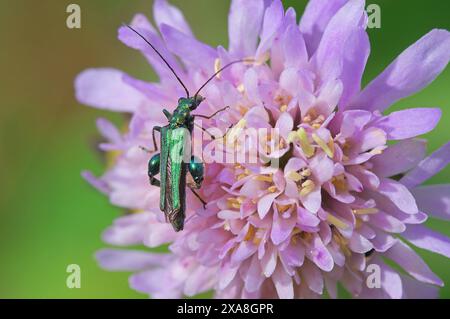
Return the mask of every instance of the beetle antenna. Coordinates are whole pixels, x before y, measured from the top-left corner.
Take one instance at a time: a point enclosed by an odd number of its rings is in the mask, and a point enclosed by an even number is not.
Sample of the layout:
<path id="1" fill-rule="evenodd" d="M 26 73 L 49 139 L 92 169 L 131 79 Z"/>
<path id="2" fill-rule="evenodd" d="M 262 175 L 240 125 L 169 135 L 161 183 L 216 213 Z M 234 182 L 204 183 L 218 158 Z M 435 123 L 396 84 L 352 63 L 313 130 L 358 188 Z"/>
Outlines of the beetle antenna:
<path id="1" fill-rule="evenodd" d="M 240 63 L 251 63 L 255 62 L 254 59 L 243 59 L 239 60 L 233 61 L 224 66 L 216 72 L 201 86 L 195 94 L 194 97 L 195 100 L 196 98 L 202 89 L 210 82 L 219 74 L 224 70 L 229 67 L 235 64 Z"/>
<path id="2" fill-rule="evenodd" d="M 170 70 L 174 75 L 180 84 L 181 84 L 185 91 L 187 96 L 188 99 L 190 96 L 189 92 L 187 88 L 183 82 L 179 77 L 175 71 L 167 61 L 161 54 L 150 42 L 150 41 L 145 38 L 145 37 L 132 27 L 129 25 L 125 24 L 123 25 L 127 27 L 131 30 L 144 40 L 157 54 L 164 62 Z"/>

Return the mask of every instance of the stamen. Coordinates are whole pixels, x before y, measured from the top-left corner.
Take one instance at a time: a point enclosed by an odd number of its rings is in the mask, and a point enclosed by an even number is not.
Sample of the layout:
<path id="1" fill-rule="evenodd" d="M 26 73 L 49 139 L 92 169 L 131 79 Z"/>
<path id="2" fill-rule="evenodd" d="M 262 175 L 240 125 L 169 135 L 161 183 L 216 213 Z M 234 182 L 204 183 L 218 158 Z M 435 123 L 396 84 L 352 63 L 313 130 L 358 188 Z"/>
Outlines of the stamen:
<path id="1" fill-rule="evenodd" d="M 253 225 L 249 225 L 249 228 L 245 237 L 244 236 L 244 241 L 248 241 L 254 238 L 255 234 L 255 229 Z"/>
<path id="2" fill-rule="evenodd" d="M 344 174 L 340 174 L 342 175 L 334 176 L 331 181 L 332 183 L 338 191 L 343 192 L 347 191 L 348 190 L 346 181 L 345 180 L 345 176 Z"/>
<path id="3" fill-rule="evenodd" d="M 248 176 L 249 175 L 247 175 L 243 173 L 243 174 L 238 175 L 237 178 L 239 180 L 240 180 Z"/>
<path id="4" fill-rule="evenodd" d="M 375 208 L 364 208 L 362 209 L 353 209 L 352 212 L 357 215 L 364 215 L 375 214 L 379 212 L 379 210 Z"/>
<path id="5" fill-rule="evenodd" d="M 299 139 L 298 133 L 297 131 L 293 131 L 289 133 L 287 138 L 287 142 L 289 143 L 293 143 L 294 142 L 298 139 Z"/>
<path id="6" fill-rule="evenodd" d="M 218 73 L 221 68 L 221 62 L 219 58 L 217 58 L 214 63 L 214 69 L 215 73 L 217 73 L 216 77 L 218 78 L 216 79 L 220 79 L 221 75 L 221 73 Z"/>
<path id="7" fill-rule="evenodd" d="M 230 197 L 232 198 L 227 198 L 227 204 L 230 208 L 239 209 L 240 209 L 242 203 L 242 199 L 238 198 L 236 198 Z"/>
<path id="8" fill-rule="evenodd" d="M 259 175 L 254 178 L 259 181 L 267 182 L 271 183 L 273 180 L 272 176 L 270 175 Z"/>
<path id="9" fill-rule="evenodd" d="M 315 151 L 310 142 L 309 141 L 307 134 L 304 128 L 300 128 L 297 133 L 299 137 L 301 147 L 306 156 L 309 157 L 313 156 Z"/>
<path id="10" fill-rule="evenodd" d="M 277 191 L 277 187 L 273 185 L 269 187 L 268 190 L 269 192 L 274 193 Z"/>
<path id="11" fill-rule="evenodd" d="M 293 205 L 277 205 L 278 212 L 281 214 L 289 210 L 292 206 Z"/>
<path id="12" fill-rule="evenodd" d="M 297 172 L 295 171 L 290 171 L 287 175 L 287 177 L 291 180 L 295 182 L 298 182 L 302 180 L 303 178 L 304 177 Z"/>
<path id="13" fill-rule="evenodd" d="M 333 234 L 333 238 L 335 242 L 339 245 L 342 251 L 346 257 L 350 257 L 351 255 L 352 254 L 347 245 L 348 245 L 348 241 L 344 238 L 343 238 L 341 234 L 337 232 L 334 232 Z"/>
<path id="14" fill-rule="evenodd" d="M 288 107 L 288 105 L 287 104 L 283 104 L 282 106 L 281 104 L 280 111 L 282 112 L 286 112 Z"/>
<path id="15" fill-rule="evenodd" d="M 260 228 L 258 229 L 257 229 L 255 234 L 253 238 L 253 242 L 255 245 L 259 245 L 260 244 L 264 234 L 264 229 Z"/>
<path id="16" fill-rule="evenodd" d="M 310 123 L 312 119 L 310 115 L 306 115 L 303 119 L 303 122 L 306 123 Z"/>
<path id="17" fill-rule="evenodd" d="M 338 228 L 342 229 L 344 230 L 349 228 L 349 225 L 348 225 L 343 221 L 333 215 L 329 213 L 327 213 L 327 221 Z"/>
<path id="18" fill-rule="evenodd" d="M 332 158 L 334 157 L 334 150 L 333 150 L 327 145 L 323 139 L 319 137 L 316 133 L 313 133 L 312 136 L 313 139 L 331 159 Z"/>
<path id="19" fill-rule="evenodd" d="M 245 87 L 243 83 L 241 83 L 237 88 L 238 92 L 242 94 L 243 93 L 245 92 Z"/>
<path id="20" fill-rule="evenodd" d="M 300 176 L 307 177 L 311 176 L 311 172 L 312 173 L 310 169 L 308 168 L 304 168 L 306 169 L 302 169 L 300 173 L 302 175 Z"/>
<path id="21" fill-rule="evenodd" d="M 315 186 L 314 182 L 310 180 L 306 180 L 301 186 L 300 194 L 301 196 L 305 196 L 312 192 L 314 190 Z"/>
<path id="22" fill-rule="evenodd" d="M 227 144 L 229 143 L 231 144 L 235 142 L 240 134 L 243 128 L 246 126 L 247 122 L 245 119 L 241 119 L 234 127 L 230 129 L 228 133 L 226 134 L 227 140 Z"/>

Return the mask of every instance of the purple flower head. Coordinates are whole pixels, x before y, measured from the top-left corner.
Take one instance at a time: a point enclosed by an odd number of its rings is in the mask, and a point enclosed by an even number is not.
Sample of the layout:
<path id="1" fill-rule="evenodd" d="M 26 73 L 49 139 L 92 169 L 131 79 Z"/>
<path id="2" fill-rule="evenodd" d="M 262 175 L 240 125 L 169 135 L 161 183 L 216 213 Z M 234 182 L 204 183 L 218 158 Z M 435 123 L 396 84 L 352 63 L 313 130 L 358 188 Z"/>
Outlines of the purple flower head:
<path id="1" fill-rule="evenodd" d="M 154 0 L 155 27 L 142 15 L 136 15 L 131 24 L 149 40 L 169 62 L 192 93 L 200 87 L 217 68 L 237 59 L 253 59 L 254 63 L 236 64 L 221 73 L 201 92 L 206 99 L 197 110 L 197 114 L 210 114 L 229 104 L 229 110 L 207 122 L 209 127 L 231 128 L 226 139 L 240 145 L 233 137 L 246 129 L 277 128 L 278 135 L 247 141 L 250 147 L 267 150 L 267 157 L 279 161 L 279 167 L 243 162 L 233 164 L 216 162 L 206 165 L 203 185 L 199 192 L 208 202 L 206 208 L 188 191 L 185 230 L 176 234 L 159 209 L 159 188 L 148 185 L 147 162 L 150 156 L 138 147 L 150 144 L 152 127 L 167 125 L 162 108 L 175 105 L 184 91 L 163 62 L 145 42 L 125 26 L 119 29 L 119 39 L 128 46 L 141 52 L 159 76 L 159 83 L 146 83 L 115 69 L 90 69 L 80 74 L 75 83 L 77 99 L 86 105 L 131 114 L 128 132 L 123 134 L 106 120 L 98 120 L 98 128 L 107 141 L 100 145 L 101 150 L 115 154 L 113 163 L 102 177 L 96 178 L 88 173 L 83 174 L 90 183 L 108 196 L 113 204 L 135 212 L 118 219 L 102 236 L 106 243 L 125 248 L 101 250 L 96 257 L 105 269 L 133 271 L 130 286 L 153 297 L 178 298 L 212 290 L 217 298 L 317 298 L 325 293 L 337 298 L 337 284 L 341 283 L 354 297 L 379 298 L 437 297 L 442 282 L 413 250 L 413 245 L 450 258 L 450 239 L 421 225 L 430 217 L 448 221 L 450 217 L 450 185 L 420 186 L 450 162 L 450 142 L 427 158 L 425 141 L 417 137 L 434 129 L 442 114 L 437 108 L 415 108 L 388 114 L 383 113 L 390 105 L 424 88 L 440 74 L 450 60 L 450 33 L 445 30 L 433 30 L 407 49 L 380 75 L 361 90 L 361 80 L 370 51 L 363 0 L 310 0 L 298 26 L 293 8 L 285 11 L 280 0 L 232 0 L 229 16 L 229 48 L 213 48 L 196 39 L 180 11 L 163 0 Z M 164 254 L 132 250 L 124 247 L 141 244 L 151 248 L 169 243 L 169 252 Z M 368 269 L 372 264 L 378 267 L 380 274 L 375 288 L 367 283 L 373 279 Z M 404 272 L 398 273 L 385 260 L 395 262 Z"/>

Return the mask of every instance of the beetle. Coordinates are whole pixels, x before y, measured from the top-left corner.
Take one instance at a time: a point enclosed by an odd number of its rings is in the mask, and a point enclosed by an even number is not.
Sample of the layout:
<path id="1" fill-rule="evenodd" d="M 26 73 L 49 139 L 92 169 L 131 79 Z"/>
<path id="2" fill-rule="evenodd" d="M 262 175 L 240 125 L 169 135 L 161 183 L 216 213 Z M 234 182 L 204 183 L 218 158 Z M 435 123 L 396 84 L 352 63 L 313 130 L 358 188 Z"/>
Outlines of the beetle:
<path id="1" fill-rule="evenodd" d="M 208 116 L 190 114 L 206 99 L 199 94 L 201 90 L 221 72 L 235 63 L 253 62 L 249 59 L 237 60 L 227 64 L 216 72 L 191 96 L 187 88 L 171 66 L 151 43 L 141 34 L 131 26 L 125 25 L 146 42 L 159 56 L 174 75 L 186 92 L 186 97 L 179 98 L 177 106 L 172 114 L 164 108 L 163 112 L 168 121 L 166 126 L 155 126 L 152 130 L 152 137 L 155 151 L 158 151 L 155 135 L 155 131 L 160 133 L 160 152 L 152 156 L 148 163 L 148 176 L 151 185 L 160 187 L 160 208 L 164 213 L 166 218 L 172 225 L 176 233 L 184 228 L 186 201 L 185 189 L 187 185 L 196 197 L 206 206 L 205 202 L 194 190 L 200 188 L 203 180 L 204 167 L 200 160 L 193 155 L 186 159 L 186 154 L 191 154 L 190 146 L 190 139 L 194 126 L 195 117 L 210 119 L 229 107 L 225 107 Z M 188 171 L 193 179 L 193 183 L 186 183 Z M 203 128 L 201 129 L 215 139 L 208 131 Z M 159 173 L 160 179 L 155 178 Z"/>

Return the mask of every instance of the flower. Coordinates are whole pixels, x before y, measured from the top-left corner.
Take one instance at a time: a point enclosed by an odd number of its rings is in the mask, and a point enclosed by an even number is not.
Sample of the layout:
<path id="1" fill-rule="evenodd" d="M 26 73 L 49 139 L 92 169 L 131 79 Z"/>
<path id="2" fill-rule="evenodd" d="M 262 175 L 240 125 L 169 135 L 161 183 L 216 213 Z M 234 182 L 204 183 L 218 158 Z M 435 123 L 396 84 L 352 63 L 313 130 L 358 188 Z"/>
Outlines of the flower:
<path id="1" fill-rule="evenodd" d="M 442 282 L 413 250 L 411 245 L 450 257 L 450 239 L 422 225 L 430 217 L 449 221 L 450 185 L 420 186 L 450 162 L 450 142 L 426 158 L 426 141 L 417 137 L 434 129 L 442 114 L 437 108 L 417 108 L 382 114 L 391 104 L 424 88 L 440 74 L 450 60 L 450 33 L 445 30 L 433 30 L 407 49 L 380 75 L 361 90 L 361 80 L 370 51 L 363 0 L 310 0 L 298 26 L 293 8 L 284 11 L 281 0 L 233 0 L 229 16 L 229 48 L 213 48 L 196 39 L 180 11 L 163 0 L 155 0 L 154 16 L 159 33 L 143 15 L 136 15 L 131 24 L 156 46 L 191 91 L 199 88 L 217 67 L 237 59 L 251 58 L 256 63 L 232 65 L 202 91 L 206 99 L 196 112 L 208 115 L 228 104 L 231 109 L 206 123 L 212 128 L 234 126 L 225 138 L 238 148 L 244 147 L 237 138 L 244 129 L 277 128 L 280 136 L 270 134 L 261 140 L 249 140 L 250 149 L 265 150 L 267 159 L 279 161 L 279 167 L 261 164 L 215 162 L 206 165 L 205 179 L 199 194 L 209 202 L 205 208 L 187 191 L 187 217 L 183 231 L 176 234 L 159 209 L 159 188 L 149 185 L 146 171 L 149 155 L 138 147 L 151 145 L 151 127 L 167 124 L 161 109 L 175 106 L 184 92 L 170 71 L 142 39 L 125 27 L 119 28 L 119 40 L 141 52 L 159 76 L 160 83 L 146 83 L 115 69 L 91 69 L 79 74 L 75 83 L 77 99 L 82 103 L 103 109 L 130 114 L 129 129 L 124 135 L 106 120 L 98 120 L 99 130 L 107 141 L 99 148 L 114 155 L 106 173 L 100 179 L 85 171 L 85 179 L 110 198 L 111 203 L 132 212 L 116 220 L 103 236 L 105 242 L 120 247 L 142 244 L 150 248 L 169 243 L 169 253 L 125 249 L 102 249 L 96 257 L 105 269 L 133 271 L 130 287 L 155 297 L 176 298 L 213 290 L 217 298 L 318 298 L 326 292 L 332 298 L 337 298 L 337 282 L 356 298 L 388 298 L 437 297 Z M 370 264 L 378 266 L 381 274 L 378 289 L 366 284 L 371 278 L 367 269 Z M 386 260 L 396 263 L 404 272 L 397 272 Z"/>

